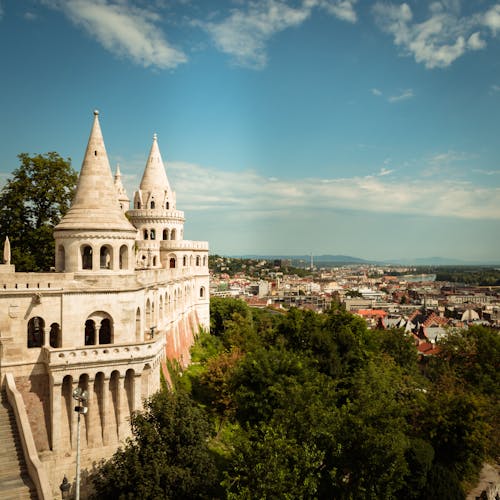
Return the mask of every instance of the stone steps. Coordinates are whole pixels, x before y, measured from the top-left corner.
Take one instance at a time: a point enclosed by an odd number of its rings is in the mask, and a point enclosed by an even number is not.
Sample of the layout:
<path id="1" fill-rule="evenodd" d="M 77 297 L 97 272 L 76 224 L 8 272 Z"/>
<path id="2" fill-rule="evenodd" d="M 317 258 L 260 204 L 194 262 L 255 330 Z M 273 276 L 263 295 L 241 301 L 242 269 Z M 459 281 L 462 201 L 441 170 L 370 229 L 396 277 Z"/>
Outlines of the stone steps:
<path id="1" fill-rule="evenodd" d="M 0 397 L 0 497 L 3 500 L 15 500 L 36 499 L 37 497 L 34 485 L 28 475 L 21 444 L 13 411 L 8 403 L 5 392 L 1 390 Z"/>

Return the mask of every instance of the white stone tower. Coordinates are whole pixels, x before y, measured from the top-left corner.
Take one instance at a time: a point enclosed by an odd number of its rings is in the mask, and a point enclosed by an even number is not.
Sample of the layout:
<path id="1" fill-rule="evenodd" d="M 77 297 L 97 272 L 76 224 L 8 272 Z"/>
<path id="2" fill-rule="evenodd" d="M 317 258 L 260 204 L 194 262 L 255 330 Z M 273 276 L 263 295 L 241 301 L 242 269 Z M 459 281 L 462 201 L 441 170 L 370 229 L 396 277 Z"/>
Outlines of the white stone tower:
<path id="1" fill-rule="evenodd" d="M 127 219 L 119 204 L 99 122 L 98 111 L 94 111 L 94 120 L 74 197 L 71 207 L 54 230 L 56 249 L 56 271 L 62 272 L 89 273 L 103 272 L 110 273 L 131 272 L 134 268 L 134 247 L 137 231 Z"/>
<path id="2" fill-rule="evenodd" d="M 167 268 L 171 269 L 178 268 L 180 264 L 178 260 L 179 256 L 171 245 L 164 243 L 171 241 L 182 241 L 184 229 L 184 212 L 176 210 L 176 197 L 170 186 L 159 148 L 156 134 L 154 134 L 151 148 L 139 189 L 134 195 L 134 208 L 127 213 L 132 223 L 138 229 L 137 252 L 136 266 L 140 269 L 149 268 Z M 178 246 L 183 247 L 179 242 Z"/>

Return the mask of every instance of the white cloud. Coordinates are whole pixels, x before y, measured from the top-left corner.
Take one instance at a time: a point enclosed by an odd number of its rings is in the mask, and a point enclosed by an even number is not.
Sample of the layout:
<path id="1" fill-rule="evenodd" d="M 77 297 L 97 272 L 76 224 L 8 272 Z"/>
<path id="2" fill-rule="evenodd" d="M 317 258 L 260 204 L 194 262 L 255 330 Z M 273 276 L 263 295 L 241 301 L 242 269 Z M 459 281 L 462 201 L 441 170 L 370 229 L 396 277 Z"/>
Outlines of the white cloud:
<path id="1" fill-rule="evenodd" d="M 270 213 L 295 212 L 305 210 L 352 210 L 369 212 L 407 214 L 475 219 L 500 219 L 500 188 L 490 187 L 484 188 L 450 179 L 438 182 L 430 182 L 426 179 L 416 179 L 406 182 L 393 180 L 387 174 L 391 172 L 383 167 L 377 176 L 330 179 L 307 178 L 303 179 L 270 179 L 252 171 L 238 172 L 229 172 L 187 163 L 172 162 L 168 164 L 169 177 L 183 203 L 183 209 L 192 211 L 203 210 L 230 210 L 234 213 L 256 218 Z M 202 184 L 193 184 L 192 178 L 206 179 Z"/>
<path id="2" fill-rule="evenodd" d="M 485 14 L 483 20 L 483 24 L 490 28 L 495 35 L 500 29 L 500 5 L 498 4 L 489 9 Z"/>
<path id="3" fill-rule="evenodd" d="M 380 96 L 382 95 L 382 91 L 376 88 L 373 88 L 370 90 L 372 94 L 376 96 Z"/>
<path id="4" fill-rule="evenodd" d="M 473 172 L 489 176 L 498 175 L 500 175 L 500 170 L 490 170 L 478 169 L 474 169 Z"/>
<path id="5" fill-rule="evenodd" d="M 469 38 L 467 42 L 467 46 L 472 50 L 478 50 L 482 49 L 486 47 L 486 42 L 480 38 L 480 33 L 478 32 L 474 32 Z"/>
<path id="6" fill-rule="evenodd" d="M 212 21 L 208 22 L 194 21 L 193 24 L 202 28 L 209 33 L 218 49 L 223 52 L 232 56 L 236 64 L 256 69 L 263 69 L 267 63 L 267 43 L 275 34 L 292 27 L 299 26 L 310 17 L 313 8 L 320 8 L 342 20 L 354 23 L 357 19 L 356 13 L 354 9 L 357 0 L 304 0 L 298 7 L 292 7 L 282 0 L 256 0 L 244 4 L 244 8 L 232 9 L 230 15 L 220 21 Z"/>
<path id="7" fill-rule="evenodd" d="M 128 0 L 42 0 L 46 5 L 61 11 L 77 25 L 81 26 L 93 37 L 109 51 L 119 56 L 129 58 L 135 63 L 145 67 L 172 68 L 187 61 L 186 55 L 181 51 L 173 47 L 168 43 L 159 27 L 160 16 L 154 11 L 132 5 Z"/>
<path id="8" fill-rule="evenodd" d="M 354 7 L 358 0 L 320 0 L 319 5 L 333 15 L 341 20 L 353 23 L 357 22 L 357 16 Z"/>
<path id="9" fill-rule="evenodd" d="M 381 177 L 381 176 L 385 176 L 390 174 L 394 172 L 394 169 L 388 169 L 384 167 L 382 167 L 377 175 Z"/>
<path id="10" fill-rule="evenodd" d="M 309 5 L 293 8 L 278 0 L 266 0 L 257 2 L 251 2 L 246 10 L 233 9 L 230 15 L 221 22 L 196 23 L 207 31 L 212 37 L 217 48 L 223 52 L 232 55 L 237 64 L 258 69 L 264 68 L 267 62 L 266 43 L 274 34 L 287 28 L 299 25 L 310 16 L 311 9 Z"/>
<path id="11" fill-rule="evenodd" d="M 413 56 L 418 63 L 422 63 L 428 68 L 442 68 L 447 67 L 469 50 L 478 50 L 486 47 L 486 42 L 480 37 L 480 33 L 476 28 L 482 24 L 480 15 L 472 15 L 468 17 L 460 17 L 460 2 L 447 0 L 447 1 L 434 2 L 429 6 L 430 18 L 420 23 L 414 21 L 412 10 L 407 3 L 397 5 L 378 2 L 374 5 L 373 10 L 377 23 L 384 32 L 391 34 L 394 38 L 394 43 L 403 49 L 404 54 Z M 491 28 L 496 22 L 493 15 L 488 16 Z M 486 25 L 486 16 L 484 21 Z"/>
<path id="12" fill-rule="evenodd" d="M 400 93 L 396 95 L 390 96 L 387 100 L 392 103 L 398 102 L 404 100 L 410 99 L 414 97 L 414 93 L 412 89 L 405 89 Z"/>
<path id="13" fill-rule="evenodd" d="M 495 92 L 500 92 L 500 85 L 493 84 L 492 86 L 491 84 L 491 88 L 490 86 L 492 92 L 497 93 Z"/>

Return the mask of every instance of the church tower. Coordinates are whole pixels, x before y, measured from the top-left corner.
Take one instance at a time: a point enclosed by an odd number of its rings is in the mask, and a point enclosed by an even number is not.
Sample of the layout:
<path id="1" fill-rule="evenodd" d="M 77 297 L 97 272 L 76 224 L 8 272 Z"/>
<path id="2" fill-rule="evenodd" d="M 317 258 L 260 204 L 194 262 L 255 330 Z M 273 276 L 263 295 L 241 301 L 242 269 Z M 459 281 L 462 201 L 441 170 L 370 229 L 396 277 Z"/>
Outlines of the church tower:
<path id="1" fill-rule="evenodd" d="M 136 266 L 141 269 L 148 268 L 178 268 L 178 256 L 173 250 L 172 244 L 166 242 L 179 242 L 183 240 L 184 224 L 184 212 L 176 210 L 176 197 L 170 186 L 159 148 L 156 134 L 154 134 L 151 148 L 139 189 L 134 195 L 134 208 L 127 213 L 131 222 L 138 229 L 137 252 Z"/>
<path id="2" fill-rule="evenodd" d="M 54 234 L 56 246 L 56 271 L 82 273 L 111 272 L 120 273 L 134 271 L 134 245 L 137 232 L 121 210 L 107 155 L 99 122 L 98 111 L 94 111 L 94 120 L 83 162 L 74 198 L 70 208 L 55 229 Z"/>

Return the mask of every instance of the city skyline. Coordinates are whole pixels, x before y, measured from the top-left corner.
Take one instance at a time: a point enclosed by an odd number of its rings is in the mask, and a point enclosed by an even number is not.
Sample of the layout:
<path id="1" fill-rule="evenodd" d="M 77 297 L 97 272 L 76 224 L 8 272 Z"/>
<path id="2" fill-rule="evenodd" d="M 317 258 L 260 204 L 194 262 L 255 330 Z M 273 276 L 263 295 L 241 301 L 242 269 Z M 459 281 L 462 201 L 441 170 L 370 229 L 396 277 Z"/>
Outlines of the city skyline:
<path id="1" fill-rule="evenodd" d="M 22 152 L 33 154 L 57 151 L 79 170 L 95 107 L 98 111 L 112 170 L 119 164 L 130 199 L 139 184 L 154 133 L 158 139 L 170 182 L 177 194 L 178 208 L 186 212 L 185 238 L 209 240 L 211 252 L 226 255 L 276 255 L 321 254 L 348 255 L 369 260 L 411 259 L 438 256 L 472 262 L 500 262 L 500 59 L 500 2 L 488 1 L 371 2 L 359 0 L 242 1 L 43 0 L 0 0 L 0 43 L 2 48 L 0 186 L 19 164 L 16 155 Z"/>

